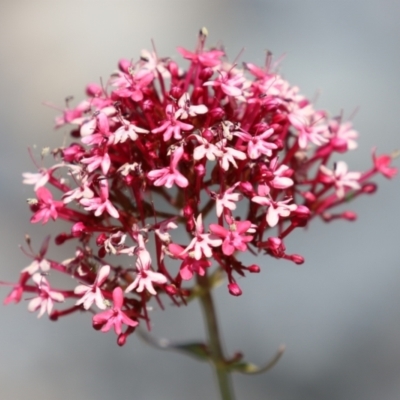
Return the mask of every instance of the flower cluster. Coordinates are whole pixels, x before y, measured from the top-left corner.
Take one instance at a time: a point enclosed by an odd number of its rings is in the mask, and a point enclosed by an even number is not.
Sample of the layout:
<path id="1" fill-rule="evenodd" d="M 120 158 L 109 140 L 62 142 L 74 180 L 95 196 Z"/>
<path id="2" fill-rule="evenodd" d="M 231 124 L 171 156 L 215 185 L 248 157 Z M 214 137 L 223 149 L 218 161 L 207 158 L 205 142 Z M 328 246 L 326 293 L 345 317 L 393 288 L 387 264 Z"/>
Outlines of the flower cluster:
<path id="1" fill-rule="evenodd" d="M 303 263 L 303 256 L 286 252 L 285 239 L 294 229 L 306 226 L 312 218 L 354 220 L 356 215 L 352 211 L 332 212 L 334 208 L 361 194 L 374 192 L 377 186 L 369 179 L 378 172 L 389 178 L 396 174 L 389 155 L 373 156 L 372 166 L 365 172 L 350 172 L 344 161 L 335 161 L 336 157 L 357 147 L 357 133 L 350 122 L 343 122 L 341 117 L 329 118 L 325 111 L 316 110 L 310 102 L 276 72 L 269 52 L 263 67 L 244 62 L 243 68 L 227 63 L 223 49 L 205 49 L 206 30 L 202 29 L 194 53 L 179 47 L 178 52 L 190 63 L 184 71 L 171 59 L 158 57 L 155 52 L 144 52 L 137 61 L 120 60 L 118 69 L 103 87 L 92 83 L 86 87 L 87 99 L 74 108 L 67 107 L 56 121 L 56 128 L 71 125 L 73 142 L 67 147 L 55 149 L 52 153 L 57 163 L 48 169 L 38 165 L 38 173 L 24 173 L 24 183 L 34 185 L 36 198 L 28 200 L 33 214 L 30 222 L 46 224 L 51 220 L 61 219 L 72 224 L 69 231 L 60 233 L 55 239 L 57 246 L 72 241 L 76 242 L 76 254 L 68 260 L 56 261 L 47 257 L 48 237 L 36 255 L 27 238 L 32 263 L 22 271 L 4 303 L 19 302 L 25 293 L 35 294 L 28 307 L 30 311 L 39 310 L 39 317 L 47 312 L 53 320 L 76 311 L 100 309 L 93 317 L 93 327 L 104 332 L 114 328 L 121 346 L 141 322 L 149 327 L 148 302 L 154 298 L 162 306 L 160 295 L 165 295 L 176 305 L 185 304 L 196 288 L 196 277 L 218 272 L 226 275 L 229 293 L 236 296 L 242 294 L 236 277 L 261 271 L 258 265 L 244 265 L 240 254 L 261 252 L 275 258 L 289 260 L 297 264 Z M 52 288 L 50 271 L 57 271 L 72 277 L 75 286 L 69 291 Z M 54 304 L 73 299 L 71 307 L 54 310 Z"/>

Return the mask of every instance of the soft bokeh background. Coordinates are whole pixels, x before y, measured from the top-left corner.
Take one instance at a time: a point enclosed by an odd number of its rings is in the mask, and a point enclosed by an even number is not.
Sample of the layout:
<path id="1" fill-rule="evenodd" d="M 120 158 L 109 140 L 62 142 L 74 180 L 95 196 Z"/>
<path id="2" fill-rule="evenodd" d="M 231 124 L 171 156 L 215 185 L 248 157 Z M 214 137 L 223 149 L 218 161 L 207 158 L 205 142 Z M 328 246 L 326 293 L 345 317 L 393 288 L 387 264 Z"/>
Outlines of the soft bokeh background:
<path id="1" fill-rule="evenodd" d="M 400 23 L 400 1 L 391 0 L 336 1 L 260 0 L 234 1 L 148 0 L 144 1 L 104 0 L 13 1 L 0 0 L 0 219 L 0 279 L 13 281 L 28 261 L 17 248 L 25 233 L 31 233 L 37 247 L 49 230 L 55 232 L 51 224 L 38 228 L 30 226 L 26 198 L 32 196 L 31 188 L 21 185 L 21 172 L 35 171 L 27 152 L 27 145 L 56 146 L 61 145 L 65 131 L 52 131 L 54 111 L 40 104 L 46 100 L 62 106 L 66 96 L 73 95 L 80 101 L 86 83 L 108 77 L 120 57 L 137 58 L 140 50 L 151 46 L 150 39 L 154 37 L 159 55 L 177 57 L 176 46 L 193 47 L 199 27 L 205 26 L 210 30 L 209 45 L 222 41 L 232 60 L 245 47 L 242 59 L 262 64 L 266 48 L 276 55 L 287 54 L 282 66 L 283 75 L 311 98 L 319 93 L 317 105 L 336 114 L 343 109 L 348 117 L 358 107 L 354 125 L 361 133 L 359 149 L 346 158 L 354 171 L 370 166 L 370 149 L 377 144 L 380 152 L 387 152 L 400 147 L 398 120 L 400 113 Z M 360 217 L 356 223 L 313 224 L 307 232 L 299 232 L 287 243 L 290 250 L 305 255 L 306 263 L 300 267 L 270 259 L 262 261 L 262 274 L 240 281 L 244 294 L 239 298 L 230 297 L 224 287 L 217 290 L 218 310 L 229 353 L 241 349 L 252 362 L 261 364 L 271 357 L 281 343 L 287 344 L 287 351 L 278 365 L 269 374 L 252 377 L 236 375 L 234 381 L 239 399 L 320 400 L 392 400 L 400 398 L 400 306 L 399 179 L 389 182 L 378 178 L 380 189 L 376 195 L 360 199 L 352 205 Z M 120 399 L 157 400 L 216 399 L 209 366 L 179 355 L 154 350 L 133 337 L 124 348 L 117 347 L 113 333 L 106 335 L 93 331 L 89 315 L 75 315 L 55 323 L 28 313 L 24 303 L 1 308 L 0 339 L 0 399 L 5 400 L 25 399 L 58 400 L 74 399 L 97 400 Z M 199 307 L 194 304 L 185 309 L 167 309 L 165 313 L 154 312 L 154 333 L 173 339 L 201 339 L 204 335 Z M 69 257 L 67 251 L 60 251 L 59 258 Z M 1 288 L 1 297 L 9 290 Z"/>

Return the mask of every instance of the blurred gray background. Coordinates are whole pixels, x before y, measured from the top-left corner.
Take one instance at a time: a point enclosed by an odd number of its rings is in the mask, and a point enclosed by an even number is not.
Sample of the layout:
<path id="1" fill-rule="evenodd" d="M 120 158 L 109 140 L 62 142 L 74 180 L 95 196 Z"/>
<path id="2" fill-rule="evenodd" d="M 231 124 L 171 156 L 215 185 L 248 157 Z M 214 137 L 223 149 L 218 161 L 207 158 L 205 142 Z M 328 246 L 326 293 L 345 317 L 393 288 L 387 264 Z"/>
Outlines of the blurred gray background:
<path id="1" fill-rule="evenodd" d="M 83 98 L 85 84 L 107 78 L 120 57 L 137 59 L 141 49 L 150 48 L 153 37 L 159 54 L 179 59 L 175 46 L 194 47 L 199 27 L 206 26 L 210 32 L 208 44 L 223 42 L 232 61 L 244 46 L 243 60 L 263 64 L 266 48 L 276 55 L 287 54 L 282 66 L 283 75 L 312 99 L 319 92 L 317 107 L 328 109 L 333 116 L 343 110 L 348 117 L 359 107 L 354 123 L 360 134 L 359 149 L 345 157 L 354 171 L 370 167 L 370 149 L 377 144 L 379 153 L 399 149 L 400 81 L 400 1 L 390 0 L 337 1 L 277 0 L 254 1 L 102 0 L 14 1 L 0 0 L 0 219 L 0 280 L 14 281 L 29 261 L 17 248 L 26 233 L 30 233 L 37 249 L 48 231 L 58 232 L 51 223 L 42 228 L 30 226 L 26 197 L 32 197 L 32 188 L 21 185 L 21 172 L 36 171 L 27 153 L 27 145 L 60 146 L 67 130 L 53 131 L 54 111 L 42 105 L 45 100 L 63 107 L 65 96 L 74 95 L 77 102 Z M 297 400 L 395 400 L 400 398 L 400 307 L 399 178 L 389 182 L 379 177 L 379 190 L 376 195 L 359 199 L 349 206 L 360 215 L 356 223 L 313 223 L 307 232 L 299 231 L 287 242 L 288 250 L 305 255 L 306 264 L 299 266 L 266 258 L 261 262 L 262 273 L 240 281 L 244 295 L 235 299 L 222 287 L 216 291 L 222 331 L 229 354 L 241 349 L 249 360 L 260 365 L 271 357 L 282 342 L 288 348 L 279 364 L 268 374 L 254 377 L 235 375 L 234 382 L 238 399 Z M 25 302 L 1 308 L 0 339 L 0 399 L 5 400 L 33 399 L 50 400 L 82 399 L 89 400 L 127 399 L 148 400 L 200 400 L 217 398 L 209 366 L 181 355 L 158 351 L 133 338 L 121 349 L 115 343 L 115 335 L 94 332 L 89 315 L 74 315 L 54 323 L 27 312 Z M 204 334 L 199 307 L 193 304 L 186 308 L 154 311 L 154 334 L 178 340 L 202 339 Z M 66 249 L 56 255 L 61 259 L 71 256 Z M 8 294 L 8 288 L 1 288 L 1 298 Z"/>

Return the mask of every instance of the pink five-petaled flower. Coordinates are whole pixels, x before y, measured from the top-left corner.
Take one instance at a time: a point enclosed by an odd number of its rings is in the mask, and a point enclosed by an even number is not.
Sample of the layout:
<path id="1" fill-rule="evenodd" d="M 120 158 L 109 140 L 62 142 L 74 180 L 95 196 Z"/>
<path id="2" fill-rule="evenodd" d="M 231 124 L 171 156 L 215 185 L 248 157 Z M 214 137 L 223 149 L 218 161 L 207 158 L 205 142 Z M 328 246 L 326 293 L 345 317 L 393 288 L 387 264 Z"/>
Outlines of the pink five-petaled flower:
<path id="1" fill-rule="evenodd" d="M 274 201 L 271 197 L 269 193 L 271 189 L 266 185 L 259 185 L 258 190 L 258 196 L 255 196 L 250 200 L 260 205 L 269 206 L 266 215 L 266 220 L 269 226 L 272 227 L 276 226 L 279 221 L 279 217 L 288 217 L 292 211 L 297 209 L 297 204 L 287 204 L 292 200 L 291 198 L 281 201 Z"/>
<path id="2" fill-rule="evenodd" d="M 220 58 L 224 55 L 224 52 L 220 50 L 211 50 L 206 52 L 196 53 L 191 52 L 181 47 L 176 48 L 182 55 L 186 59 L 191 60 L 192 63 L 196 64 L 198 63 L 205 67 L 214 67 L 221 64 Z"/>
<path id="3" fill-rule="evenodd" d="M 84 309 L 87 310 L 92 306 L 93 302 L 95 302 L 98 308 L 104 310 L 106 307 L 102 293 L 100 288 L 107 278 L 110 272 L 110 266 L 104 265 L 98 272 L 95 280 L 93 285 L 79 285 L 74 289 L 74 293 L 79 295 L 83 295 L 76 303 L 77 306 L 83 304 Z"/>
<path id="4" fill-rule="evenodd" d="M 374 147 L 372 154 L 374 166 L 377 171 L 378 171 L 387 178 L 390 179 L 394 177 L 397 173 L 398 172 L 397 168 L 393 167 L 389 167 L 393 157 L 389 155 L 385 155 L 385 154 L 377 157 L 376 154 L 376 150 Z"/>
<path id="5" fill-rule="evenodd" d="M 109 155 L 106 150 L 101 151 L 97 148 L 93 156 L 85 158 L 82 158 L 81 161 L 83 164 L 87 164 L 87 170 L 89 173 L 95 171 L 98 167 L 102 167 L 100 168 L 105 176 L 108 172 L 110 168 L 111 164 L 111 160 Z"/>
<path id="6" fill-rule="evenodd" d="M 270 161 L 269 168 L 271 174 L 272 172 L 272 179 L 268 180 L 268 185 L 276 189 L 286 189 L 294 184 L 293 180 L 289 177 L 292 173 L 289 167 L 283 164 L 278 167 L 278 158 L 276 157 Z"/>
<path id="7" fill-rule="evenodd" d="M 50 239 L 50 235 L 48 235 L 43 242 L 40 249 L 38 254 L 37 255 L 33 255 L 34 257 L 34 261 L 28 266 L 24 268 L 21 272 L 23 273 L 27 272 L 29 275 L 33 275 L 35 273 L 39 270 L 41 270 L 41 272 L 45 273 L 50 270 L 50 262 L 44 258 L 46 253 L 47 252 Z"/>
<path id="8" fill-rule="evenodd" d="M 207 113 L 208 109 L 205 105 L 192 105 L 190 102 L 190 97 L 189 93 L 184 93 L 180 98 L 178 101 L 178 105 L 179 109 L 175 112 L 175 118 L 187 119 L 190 115 L 190 117 L 195 117 L 196 115 L 203 114 Z"/>
<path id="9" fill-rule="evenodd" d="M 121 119 L 122 124 L 114 133 L 114 144 L 121 142 L 122 143 L 126 142 L 129 139 L 133 141 L 137 140 L 138 136 L 138 133 L 142 133 L 145 134 L 149 132 L 148 130 L 139 127 L 128 121 L 124 119 Z"/>
<path id="10" fill-rule="evenodd" d="M 39 296 L 34 298 L 29 302 L 28 309 L 29 311 L 33 312 L 40 308 L 38 316 L 39 319 L 46 311 L 50 315 L 53 308 L 54 302 L 64 302 L 64 295 L 59 292 L 51 290 L 50 286 L 48 282 L 44 276 L 39 273 L 33 275 L 32 279 L 38 287 L 39 292 Z"/>
<path id="11" fill-rule="evenodd" d="M 272 150 L 276 150 L 278 146 L 274 143 L 265 140 L 270 137 L 275 131 L 271 128 L 258 135 L 253 136 L 246 132 L 240 132 L 236 134 L 238 136 L 243 139 L 247 141 L 247 152 L 250 159 L 254 160 L 258 158 L 262 155 L 269 157 L 272 155 Z"/>
<path id="12" fill-rule="evenodd" d="M 237 97 L 242 95 L 242 88 L 243 84 L 246 80 L 244 76 L 241 73 L 233 74 L 230 72 L 223 71 L 219 71 L 220 76 L 213 80 L 204 83 L 203 86 L 208 86 L 221 87 L 221 90 L 227 95 L 233 97 Z"/>
<path id="13" fill-rule="evenodd" d="M 345 194 L 345 188 L 360 189 L 361 185 L 358 181 L 361 177 L 361 173 L 357 172 L 348 172 L 347 164 L 343 161 L 338 161 L 340 162 L 335 163 L 333 171 L 329 170 L 325 165 L 320 165 L 320 170 L 326 177 L 323 182 L 330 183 L 334 183 L 336 190 L 336 194 L 339 199 L 343 198 Z"/>
<path id="14" fill-rule="evenodd" d="M 38 208 L 39 208 L 31 218 L 31 223 L 36 223 L 42 220 L 42 224 L 46 224 L 51 217 L 55 221 L 58 217 L 58 213 L 57 209 L 63 208 L 63 201 L 57 201 L 53 200 L 53 197 L 51 193 L 46 187 L 40 187 L 36 190 L 36 194 L 38 199 Z"/>
<path id="15" fill-rule="evenodd" d="M 150 257 L 147 250 L 138 250 L 141 252 L 138 256 L 138 259 L 136 265 L 137 270 L 137 274 L 135 279 L 125 290 L 126 293 L 136 289 L 137 292 L 140 293 L 145 289 L 150 293 L 157 296 L 157 293 L 153 286 L 153 283 L 159 284 L 161 285 L 167 283 L 167 278 L 162 274 L 151 270 Z"/>
<path id="16" fill-rule="evenodd" d="M 179 161 L 182 157 L 184 152 L 183 146 L 179 146 L 171 155 L 170 166 L 164 168 L 151 171 L 146 175 L 150 180 L 154 181 L 154 186 L 164 186 L 170 189 L 175 182 L 177 186 L 182 188 L 187 187 L 189 183 L 186 177 L 181 174 L 177 168 Z"/>
<path id="17" fill-rule="evenodd" d="M 87 211 L 91 211 L 95 210 L 94 215 L 98 217 L 98 216 L 102 215 L 105 210 L 107 211 L 109 215 L 115 218 L 119 218 L 119 214 L 117 210 L 113 205 L 109 199 L 109 195 L 108 182 L 104 177 L 100 177 L 100 184 L 99 182 L 100 190 L 100 197 L 86 198 L 82 198 L 79 203 L 82 204 Z"/>
<path id="18" fill-rule="evenodd" d="M 165 142 L 171 139 L 171 137 L 178 140 L 182 138 L 181 131 L 191 131 L 194 127 L 193 125 L 189 124 L 183 122 L 178 120 L 179 116 L 179 112 L 175 112 L 175 108 L 172 104 L 168 104 L 166 108 L 166 113 L 167 119 L 163 122 L 161 126 L 150 131 L 154 134 L 164 132 L 163 139 Z"/>
<path id="19" fill-rule="evenodd" d="M 108 332 L 114 325 L 114 330 L 117 335 L 120 335 L 122 332 L 122 325 L 124 324 L 133 327 L 137 326 L 138 322 L 131 319 L 122 309 L 124 301 L 124 297 L 122 289 L 119 286 L 114 289 L 112 294 L 113 298 L 113 307 L 110 309 L 94 315 L 92 321 L 95 328 L 101 327 L 101 332 Z"/>
<path id="20" fill-rule="evenodd" d="M 229 256 L 233 254 L 237 250 L 242 251 L 246 251 L 248 242 L 252 241 L 253 237 L 254 236 L 244 235 L 246 233 L 250 230 L 253 224 L 249 221 L 232 221 L 228 229 L 220 225 L 216 224 L 210 224 L 210 231 L 216 235 L 224 239 L 222 245 L 222 251 L 225 255 Z"/>
<path id="21" fill-rule="evenodd" d="M 194 149 L 193 156 L 194 160 L 198 161 L 199 160 L 203 159 L 205 156 L 209 161 L 214 161 L 216 157 L 221 157 L 223 156 L 223 152 L 215 145 L 211 143 L 205 138 L 201 136 L 197 135 L 192 135 L 199 141 L 197 142 L 202 143 Z"/>
<path id="22" fill-rule="evenodd" d="M 232 193 L 239 184 L 239 182 L 238 182 L 221 194 L 216 195 L 216 213 L 219 218 L 222 214 L 225 208 L 230 210 L 232 211 L 236 209 L 236 205 L 235 202 L 237 202 L 241 200 L 243 196 L 239 193 Z"/>
<path id="23" fill-rule="evenodd" d="M 181 263 L 179 274 L 183 280 L 188 280 L 192 279 L 194 272 L 201 276 L 205 276 L 205 270 L 211 266 L 211 262 L 205 259 L 196 260 L 192 251 L 187 254 L 183 254 L 184 249 L 180 245 L 173 243 L 169 243 L 168 250 L 174 258 L 177 258 L 183 260 L 182 265 Z"/>
<path id="24" fill-rule="evenodd" d="M 183 254 L 193 251 L 194 257 L 196 260 L 200 260 L 203 255 L 208 258 L 212 257 L 212 251 L 211 247 L 217 247 L 222 244 L 222 240 L 218 236 L 211 234 L 204 234 L 204 227 L 202 221 L 202 214 L 199 215 L 195 223 L 195 228 L 194 237 L 189 244 L 182 253 Z"/>

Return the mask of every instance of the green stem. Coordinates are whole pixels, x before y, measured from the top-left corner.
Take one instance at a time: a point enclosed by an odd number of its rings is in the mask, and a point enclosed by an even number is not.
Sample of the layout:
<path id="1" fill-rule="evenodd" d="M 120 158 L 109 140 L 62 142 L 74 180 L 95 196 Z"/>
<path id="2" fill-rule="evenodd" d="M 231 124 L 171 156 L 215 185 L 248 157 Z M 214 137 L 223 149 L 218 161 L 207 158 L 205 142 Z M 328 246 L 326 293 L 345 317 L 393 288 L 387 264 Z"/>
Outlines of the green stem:
<path id="1" fill-rule="evenodd" d="M 206 324 L 208 340 L 208 345 L 210 353 L 210 359 L 212 363 L 219 389 L 221 400 L 234 400 L 234 395 L 232 386 L 230 373 L 227 368 L 224 356 L 219 333 L 218 325 L 214 303 L 210 290 L 210 285 L 207 275 L 202 277 L 198 276 L 198 285 L 205 289 L 199 297 L 200 303 L 202 307 L 204 318 Z"/>

